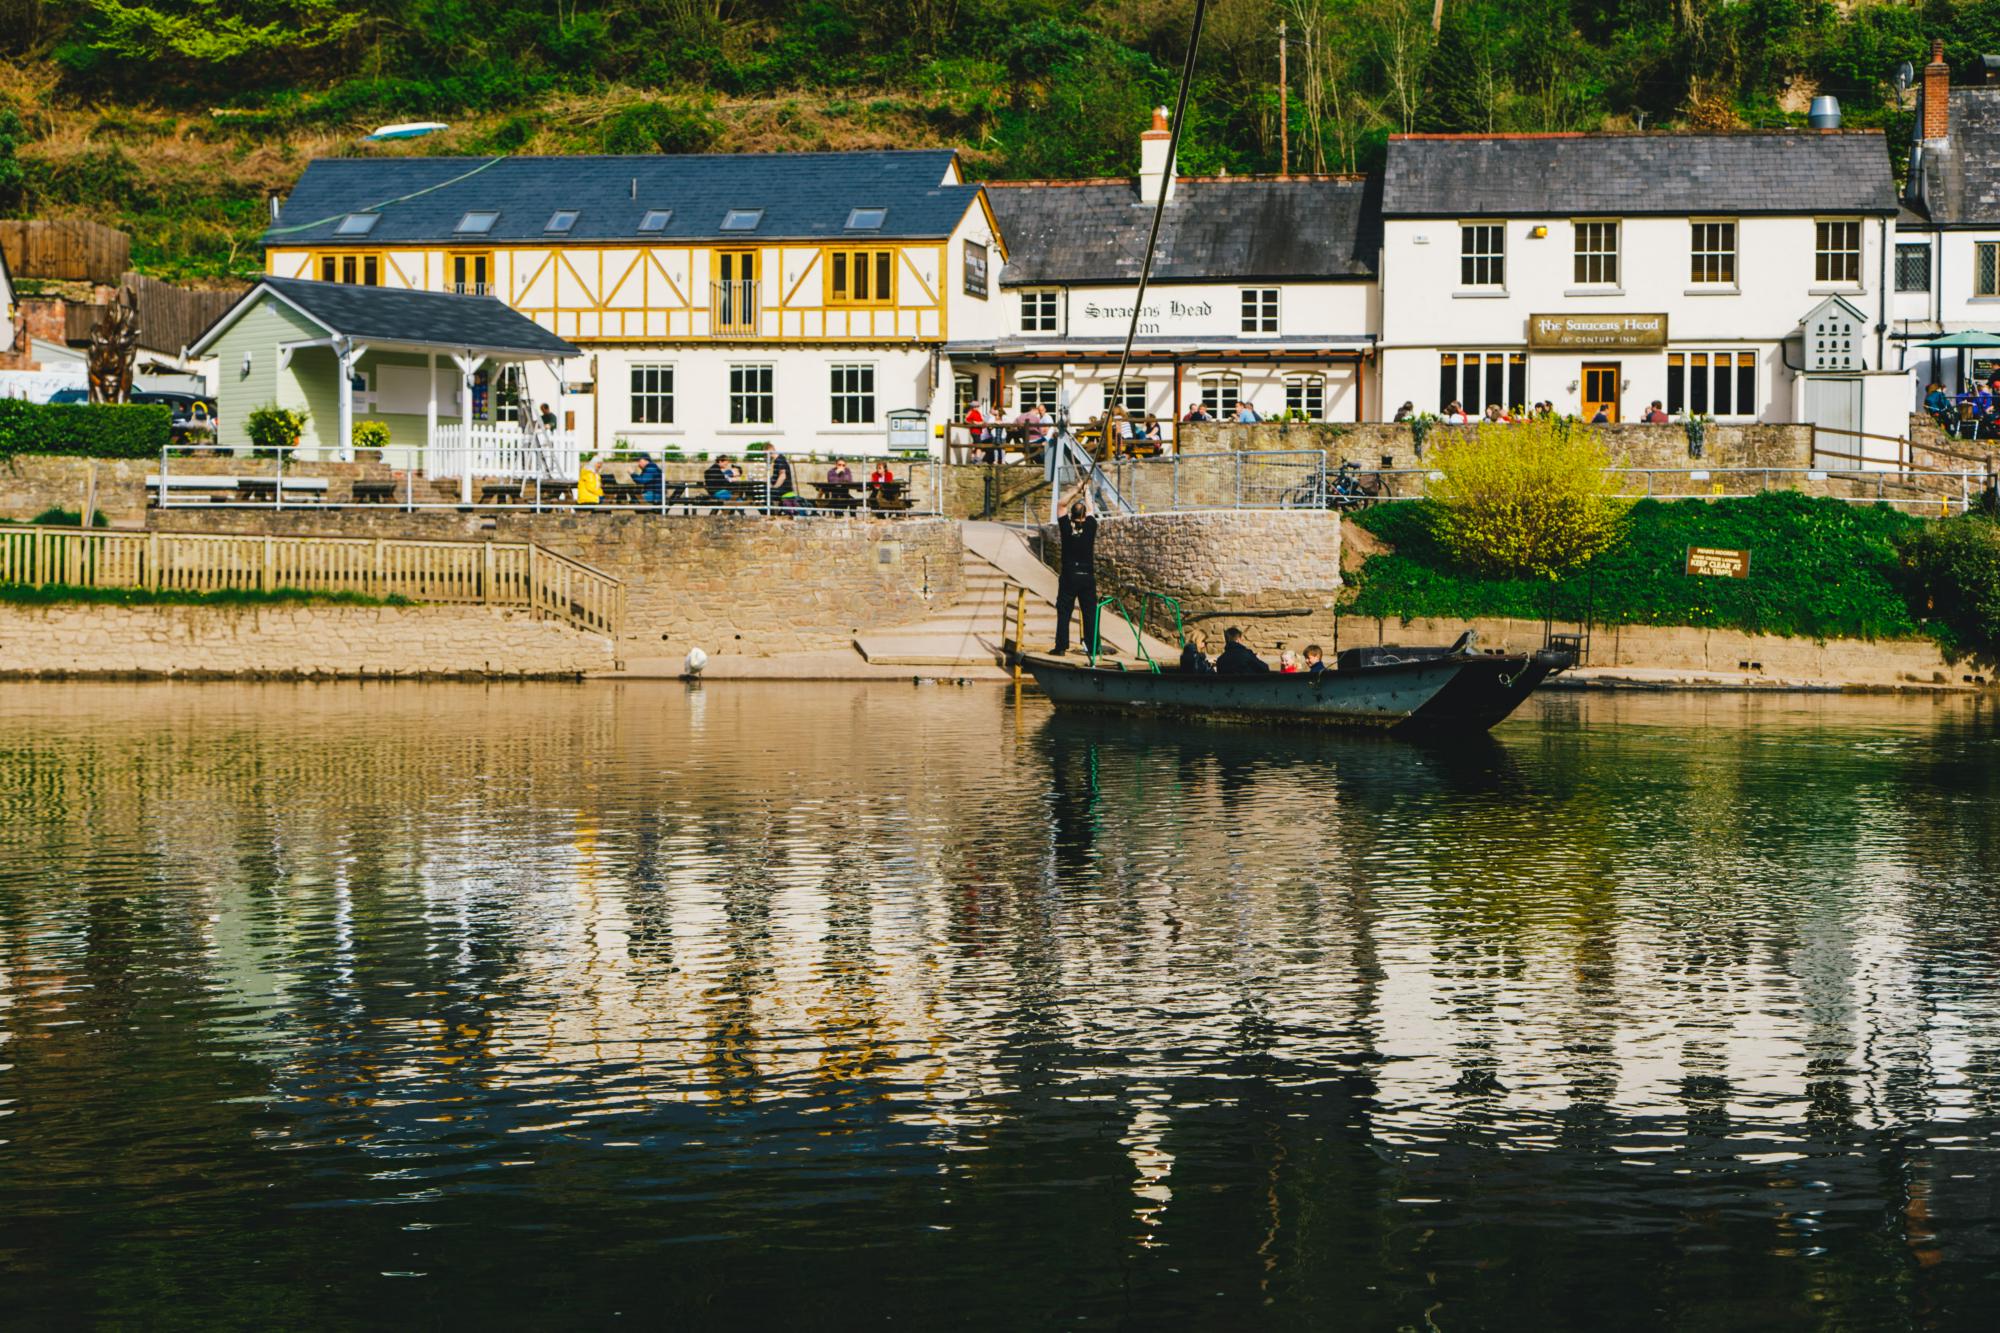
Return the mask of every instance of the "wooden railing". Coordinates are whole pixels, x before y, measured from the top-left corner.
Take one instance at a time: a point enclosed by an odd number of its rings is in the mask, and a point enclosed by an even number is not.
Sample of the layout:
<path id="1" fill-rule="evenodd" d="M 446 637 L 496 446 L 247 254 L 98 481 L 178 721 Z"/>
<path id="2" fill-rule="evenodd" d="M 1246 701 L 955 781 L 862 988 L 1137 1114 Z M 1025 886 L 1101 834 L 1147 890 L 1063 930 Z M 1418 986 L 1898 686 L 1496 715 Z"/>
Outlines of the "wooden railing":
<path id="1" fill-rule="evenodd" d="M 557 619 L 585 631 L 616 638 L 622 630 L 625 605 L 624 583 L 586 564 L 527 543 L 90 531 L 61 527 L 0 527 L 0 583 L 204 592 L 231 590 L 344 592 L 425 602 L 528 607 L 536 617 Z"/>

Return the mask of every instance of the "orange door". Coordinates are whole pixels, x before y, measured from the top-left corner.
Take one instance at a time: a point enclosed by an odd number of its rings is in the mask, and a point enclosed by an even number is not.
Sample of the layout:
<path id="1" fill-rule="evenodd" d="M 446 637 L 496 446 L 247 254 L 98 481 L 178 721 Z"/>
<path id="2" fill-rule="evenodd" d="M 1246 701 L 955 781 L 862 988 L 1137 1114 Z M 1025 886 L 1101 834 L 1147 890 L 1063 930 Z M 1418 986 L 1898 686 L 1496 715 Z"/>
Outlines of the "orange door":
<path id="1" fill-rule="evenodd" d="M 1619 388 L 1622 368 L 1620 363 L 1585 363 L 1582 368 L 1582 414 L 1586 421 L 1593 420 L 1601 408 L 1611 422 L 1620 422 Z"/>

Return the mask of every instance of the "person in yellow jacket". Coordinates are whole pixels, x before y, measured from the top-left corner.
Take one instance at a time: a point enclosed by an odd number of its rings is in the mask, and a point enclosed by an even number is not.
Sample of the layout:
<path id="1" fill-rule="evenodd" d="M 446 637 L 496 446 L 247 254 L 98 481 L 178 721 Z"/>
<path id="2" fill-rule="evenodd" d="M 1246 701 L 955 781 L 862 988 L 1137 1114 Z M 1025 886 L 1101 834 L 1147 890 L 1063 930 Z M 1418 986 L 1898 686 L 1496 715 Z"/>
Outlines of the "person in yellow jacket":
<path id="1" fill-rule="evenodd" d="M 576 503 L 580 505 L 594 505 L 601 502 L 603 495 L 603 485 L 595 464 L 592 460 L 585 459 L 581 464 L 576 492 Z"/>

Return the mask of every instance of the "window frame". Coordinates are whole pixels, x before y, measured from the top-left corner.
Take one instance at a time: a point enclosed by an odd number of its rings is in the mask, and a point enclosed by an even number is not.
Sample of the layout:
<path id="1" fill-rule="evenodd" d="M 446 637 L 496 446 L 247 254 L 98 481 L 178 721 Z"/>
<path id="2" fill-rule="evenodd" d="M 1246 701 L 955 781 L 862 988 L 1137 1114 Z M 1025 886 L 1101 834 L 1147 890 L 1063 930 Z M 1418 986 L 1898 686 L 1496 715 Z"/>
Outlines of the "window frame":
<path id="1" fill-rule="evenodd" d="M 1244 399 L 1242 393 L 1242 376 L 1234 372 L 1212 372 L 1201 376 L 1198 385 L 1203 406 L 1210 416 L 1219 421 L 1233 418 Z"/>
<path id="2" fill-rule="evenodd" d="M 963 422 L 967 411 L 973 402 L 977 401 L 978 387 L 978 377 L 965 372 L 956 372 L 953 378 L 953 408 L 952 421 Z"/>
<path id="3" fill-rule="evenodd" d="M 1059 333 L 1059 305 L 1057 288 L 1022 290 L 1020 310 L 1021 332 L 1026 333 Z M 1045 305 L 1045 309 L 1038 313 L 1035 321 L 1031 322 L 1027 304 L 1032 300 Z"/>
<path id="4" fill-rule="evenodd" d="M 1438 414 L 1443 415 L 1452 401 L 1458 401 L 1468 418 L 1480 418 L 1488 405 L 1497 405 L 1507 414 L 1527 407 L 1527 353 L 1517 350 L 1458 347 L 1439 350 L 1439 385 Z"/>
<path id="5" fill-rule="evenodd" d="M 872 362 L 838 362 L 829 364 L 829 424 L 836 426 L 870 426 L 878 423 L 876 376 L 876 364 Z M 853 377 L 851 383 L 843 384 L 843 376 Z M 842 415 L 849 411 L 854 412 L 852 416 Z"/>
<path id="6" fill-rule="evenodd" d="M 1115 385 L 1113 379 L 1102 382 L 1103 407 L 1107 412 L 1115 405 L 1121 407 L 1128 417 L 1149 415 L 1149 385 L 1144 378 L 1128 375 L 1122 383 L 1126 396 L 1123 404 L 1113 404 L 1112 395 Z"/>
<path id="7" fill-rule="evenodd" d="M 560 208 L 552 211 L 543 228 L 544 234 L 566 236 L 572 234 L 581 216 L 581 209 Z"/>
<path id="8" fill-rule="evenodd" d="M 833 247 L 823 251 L 824 289 L 825 304 L 830 307 L 857 308 L 880 308 L 896 306 L 897 249 L 881 247 Z M 864 258 L 869 295 L 854 296 L 857 271 L 856 260 Z M 882 296 L 879 289 L 886 276 L 888 293 Z"/>
<path id="9" fill-rule="evenodd" d="M 489 398 L 489 420 L 495 423 L 519 423 L 523 406 L 527 399 L 524 370 L 519 363 L 507 363 L 500 366 L 496 374 L 492 377 Z"/>
<path id="10" fill-rule="evenodd" d="M 453 235 L 464 235 L 483 236 L 490 235 L 497 225 L 501 215 L 499 210 L 485 209 L 469 209 L 464 211 L 453 229 Z M 475 218 L 486 219 L 481 224 L 471 225 Z"/>
<path id="11" fill-rule="evenodd" d="M 1819 217 L 1814 219 L 1815 233 L 1814 264 L 1814 290 L 1837 289 L 1843 291 L 1865 291 L 1865 235 L 1862 219 L 1850 217 Z M 1832 228 L 1851 229 L 1853 246 L 1829 247 L 1829 233 Z M 1842 276 L 1830 272 L 1830 258 L 1844 261 L 1838 266 L 1844 270 L 1851 264 L 1852 277 Z"/>
<path id="12" fill-rule="evenodd" d="M 1325 422 L 1327 376 L 1321 373 L 1305 372 L 1288 375 L 1285 379 L 1286 413 L 1299 412 L 1306 421 Z M 1317 405 L 1310 405 L 1315 397 Z"/>
<path id="13" fill-rule="evenodd" d="M 382 216 L 379 212 L 359 211 L 346 214 L 335 226 L 334 233 L 335 237 L 362 237 L 370 235 Z"/>
<path id="14" fill-rule="evenodd" d="M 1733 218 L 1692 218 L 1690 222 L 1689 255 L 1689 285 L 1694 288 L 1719 291 L 1737 290 L 1740 254 L 1738 221 Z M 1702 228 L 1727 229 L 1727 248 L 1717 245 L 1703 247 Z M 1709 259 L 1719 276 L 1706 276 L 1704 259 Z"/>
<path id="15" fill-rule="evenodd" d="M 884 206 L 858 206 L 851 208 L 843 230 L 849 232 L 879 232 L 885 229 L 888 207 Z M 862 221 L 865 215 L 873 215 L 873 222 Z"/>
<path id="16" fill-rule="evenodd" d="M 1895 244 L 1895 255 L 1893 265 L 1894 289 L 1897 294 L 1927 294 L 1931 291 L 1932 275 L 1932 244 L 1928 241 L 1918 241 L 1914 242 L 1898 240 Z M 1923 267 L 1921 287 L 1905 285 L 1905 258 L 1911 255 L 1920 255 Z"/>
<path id="17" fill-rule="evenodd" d="M 759 208 L 732 208 L 726 210 L 724 217 L 718 225 L 718 231 L 737 233 L 755 232 L 760 228 L 765 209 Z"/>
<path id="18" fill-rule="evenodd" d="M 1622 225 L 1616 218 L 1584 218 L 1572 220 L 1572 274 L 1574 287 L 1614 292 L 1622 290 Z M 1586 238 L 1596 240 L 1594 247 L 1586 249 Z M 1594 263 L 1596 276 L 1588 276 Z"/>
<path id="19" fill-rule="evenodd" d="M 1665 353 L 1665 409 L 1671 416 L 1708 415 L 1720 420 L 1757 420 L 1762 412 L 1757 404 L 1758 366 L 1759 354 L 1753 349 L 1708 347 L 1672 347 Z M 1731 404 L 1726 410 L 1715 410 L 1725 393 Z"/>
<path id="20" fill-rule="evenodd" d="M 1027 412 L 1032 406 L 1039 405 L 1052 416 L 1059 410 L 1061 401 L 1061 382 L 1056 376 L 1031 375 L 1014 381 L 1014 392 L 1018 412 Z M 1030 393 L 1031 385 L 1036 392 Z"/>
<path id="21" fill-rule="evenodd" d="M 1460 240 L 1458 291 L 1505 293 L 1507 274 L 1507 227 L 1504 221 L 1479 220 L 1459 222 Z M 1496 242 L 1496 248 L 1489 250 L 1472 249 L 1477 238 L 1475 234 Z M 1488 276 L 1482 279 L 1479 275 L 1481 263 L 1487 265 Z"/>
<path id="22" fill-rule="evenodd" d="M 630 385 L 628 404 L 630 422 L 635 425 L 671 426 L 675 424 L 676 362 L 635 362 L 628 365 Z M 651 384 L 641 382 L 650 376 Z"/>
<path id="23" fill-rule="evenodd" d="M 1973 247 L 1973 295 L 1975 299 L 1991 299 L 2000 296 L 2000 242 L 1990 241 L 1975 241 Z M 1982 273 L 1982 264 L 1987 266 L 1988 272 Z M 1982 285 L 1990 289 L 1981 291 Z"/>
<path id="24" fill-rule="evenodd" d="M 1281 314 L 1279 287 L 1245 287 L 1240 289 L 1240 332 L 1244 334 L 1278 334 Z"/>
<path id="25" fill-rule="evenodd" d="M 669 208 L 663 209 L 649 209 L 644 213 L 636 229 L 638 233 L 650 235 L 663 233 L 671 223 L 674 209 Z"/>
<path id="26" fill-rule="evenodd" d="M 776 425 L 775 364 L 770 362 L 732 363 L 727 366 L 728 375 L 727 386 L 730 427 Z M 763 416 L 752 415 L 747 409 L 756 401 L 764 405 Z M 746 385 L 746 377 L 755 377 L 761 382 Z"/>
<path id="27" fill-rule="evenodd" d="M 445 253 L 445 290 L 450 293 L 465 295 L 497 295 L 494 279 L 496 260 L 493 252 L 476 250 L 452 250 Z M 483 263 L 486 276 L 482 282 L 462 282 L 457 276 L 458 264 L 476 261 Z"/>
<path id="28" fill-rule="evenodd" d="M 314 251 L 311 256 L 310 270 L 316 280 L 344 285 L 381 287 L 388 265 L 384 252 L 368 250 L 342 250 Z M 356 277 L 324 276 L 327 264 L 334 264 L 336 276 L 346 262 L 353 262 Z M 364 275 L 372 268 L 374 275 L 373 282 Z"/>

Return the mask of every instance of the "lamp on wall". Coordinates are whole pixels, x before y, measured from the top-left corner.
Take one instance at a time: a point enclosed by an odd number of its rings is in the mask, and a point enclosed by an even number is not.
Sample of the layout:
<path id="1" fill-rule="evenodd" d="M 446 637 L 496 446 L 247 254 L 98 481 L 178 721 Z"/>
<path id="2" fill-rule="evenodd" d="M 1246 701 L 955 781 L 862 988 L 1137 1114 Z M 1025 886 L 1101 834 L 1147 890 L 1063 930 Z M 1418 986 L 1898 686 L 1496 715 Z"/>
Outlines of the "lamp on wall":
<path id="1" fill-rule="evenodd" d="M 1568 386 L 1568 390 L 1572 393 L 1576 392 L 1579 388 L 1579 381 L 1572 380 Z"/>
<path id="2" fill-rule="evenodd" d="M 1545 225 L 1535 225 L 1530 230 L 1530 236 L 1535 239 L 1543 239 L 1547 237 L 1549 228 Z"/>
<path id="3" fill-rule="evenodd" d="M 252 364 L 252 352 L 246 350 L 243 354 L 240 372 L 240 377 L 247 378 L 251 372 Z"/>

